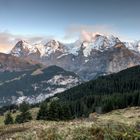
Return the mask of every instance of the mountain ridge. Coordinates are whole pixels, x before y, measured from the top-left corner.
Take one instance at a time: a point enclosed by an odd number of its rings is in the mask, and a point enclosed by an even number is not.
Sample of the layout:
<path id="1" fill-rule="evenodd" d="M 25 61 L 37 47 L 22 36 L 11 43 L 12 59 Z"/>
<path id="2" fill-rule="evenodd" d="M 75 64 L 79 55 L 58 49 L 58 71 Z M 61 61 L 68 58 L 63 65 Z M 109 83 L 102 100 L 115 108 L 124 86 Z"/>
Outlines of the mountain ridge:
<path id="1" fill-rule="evenodd" d="M 21 48 L 29 48 L 27 49 L 20 49 L 18 53 L 13 51 L 19 49 L 15 49 L 20 47 L 18 43 L 15 46 L 11 51 L 12 55 L 16 54 L 20 54 L 19 57 L 23 57 L 24 58 L 26 57 L 32 60 L 34 60 L 47 66 L 56 65 L 63 68 L 63 69 L 72 71 L 79 75 L 84 81 L 90 80 L 97 77 L 101 75 L 104 75 L 116 72 L 118 72 L 121 70 L 140 64 L 140 56 L 138 42 L 137 42 L 135 47 L 135 43 L 131 44 L 131 47 L 129 43 L 121 42 L 119 38 L 112 35 L 106 35 L 108 36 L 97 34 L 96 35 L 92 37 L 90 41 L 86 41 L 78 40 L 74 43 L 70 44 L 64 44 L 60 42 L 55 40 L 51 40 L 45 44 L 31 45 L 24 43 L 22 43 L 27 45 L 23 47 L 21 43 Z"/>

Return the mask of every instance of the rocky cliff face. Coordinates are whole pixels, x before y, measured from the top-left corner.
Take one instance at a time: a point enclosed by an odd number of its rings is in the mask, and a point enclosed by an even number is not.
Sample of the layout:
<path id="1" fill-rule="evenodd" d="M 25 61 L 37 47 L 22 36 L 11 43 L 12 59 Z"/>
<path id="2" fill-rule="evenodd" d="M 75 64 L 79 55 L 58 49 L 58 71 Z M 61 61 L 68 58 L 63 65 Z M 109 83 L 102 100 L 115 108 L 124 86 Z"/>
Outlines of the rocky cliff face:
<path id="1" fill-rule="evenodd" d="M 20 71 L 31 70 L 36 68 L 40 66 L 39 65 L 35 65 L 38 64 L 33 61 L 29 61 L 26 59 L 21 58 L 13 56 L 13 55 L 8 54 L 0 53 L 0 70 L 1 72 L 6 71 Z"/>

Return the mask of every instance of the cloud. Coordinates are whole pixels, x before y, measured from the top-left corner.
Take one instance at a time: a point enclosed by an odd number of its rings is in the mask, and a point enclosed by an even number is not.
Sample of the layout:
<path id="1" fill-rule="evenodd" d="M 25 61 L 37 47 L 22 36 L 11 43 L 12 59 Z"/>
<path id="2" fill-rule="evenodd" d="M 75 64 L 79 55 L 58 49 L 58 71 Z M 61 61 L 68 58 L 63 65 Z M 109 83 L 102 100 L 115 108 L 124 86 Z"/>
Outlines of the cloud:
<path id="1" fill-rule="evenodd" d="M 44 35 L 40 36 L 24 35 L 17 35 L 10 33 L 7 31 L 3 31 L 1 32 L 0 33 L 0 52 L 4 52 L 5 53 L 9 52 L 19 40 L 25 40 L 31 43 L 35 43 L 46 42 L 49 40 L 55 38 L 52 36 L 42 36 Z"/>
<path id="2" fill-rule="evenodd" d="M 93 38 L 94 40 L 95 35 L 99 34 L 102 35 L 104 33 L 98 32 L 91 32 L 83 30 L 81 33 L 80 38 L 82 40 L 90 42 Z"/>
<path id="3" fill-rule="evenodd" d="M 13 35 L 9 33 L 4 31 L 5 32 L 0 32 L 0 52 L 7 52 L 11 47 L 12 46 L 11 41 L 12 39 L 13 41 L 14 37 Z"/>
<path id="4" fill-rule="evenodd" d="M 96 33 L 101 34 L 105 34 L 105 35 L 109 34 L 118 35 L 117 29 L 115 27 L 106 25 L 73 25 L 69 26 L 67 29 L 66 27 L 64 38 L 64 40 L 72 40 L 77 38 L 78 37 L 80 39 L 90 41 L 91 39 Z"/>

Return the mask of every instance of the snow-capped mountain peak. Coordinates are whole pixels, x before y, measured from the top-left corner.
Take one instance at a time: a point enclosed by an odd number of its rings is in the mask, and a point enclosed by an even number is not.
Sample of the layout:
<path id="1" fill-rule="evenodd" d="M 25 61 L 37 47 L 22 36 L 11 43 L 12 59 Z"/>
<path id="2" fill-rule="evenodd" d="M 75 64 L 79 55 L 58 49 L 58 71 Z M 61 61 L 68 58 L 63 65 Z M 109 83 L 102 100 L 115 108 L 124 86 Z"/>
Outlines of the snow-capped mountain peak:
<path id="1" fill-rule="evenodd" d="M 49 40 L 51 41 L 47 42 L 45 46 L 51 47 L 54 48 L 58 48 L 60 44 L 60 42 L 55 40 Z"/>
<path id="2" fill-rule="evenodd" d="M 104 49 L 105 48 L 114 46 L 116 43 L 120 42 L 120 40 L 116 37 L 112 36 L 114 35 L 110 35 L 104 36 L 106 35 L 100 35 L 99 34 L 95 35 L 96 36 L 92 39 L 91 43 L 93 44 L 95 50 L 96 49 Z"/>
<path id="3" fill-rule="evenodd" d="M 140 53 L 140 41 L 133 41 L 131 42 L 124 42 L 125 46 L 129 49 L 134 51 Z"/>
<path id="4" fill-rule="evenodd" d="M 30 50 L 34 48 L 31 44 L 24 40 L 20 40 L 15 46 L 15 48 L 24 49 L 29 49 Z"/>
<path id="5" fill-rule="evenodd" d="M 27 55 L 35 53 L 39 50 L 37 48 L 26 41 L 22 40 L 20 40 L 11 51 L 11 54 L 15 56 L 29 56 Z"/>
<path id="6" fill-rule="evenodd" d="M 56 40 L 52 40 L 48 41 L 45 45 L 43 43 L 35 44 L 31 44 L 26 41 L 22 40 L 17 43 L 13 49 L 12 48 L 11 54 L 15 56 L 27 56 L 31 54 L 36 54 L 40 57 L 47 57 L 53 54 L 57 53 L 57 56 L 58 57 L 59 57 L 58 55 L 67 54 L 72 54 L 76 56 L 78 55 L 80 50 L 84 51 L 83 52 L 84 57 L 86 57 L 90 56 L 92 51 L 96 50 L 97 51 L 103 52 L 115 46 L 117 44 L 122 42 L 116 37 L 112 35 L 105 35 L 97 33 L 92 36 L 90 41 L 80 40 L 75 41 L 74 43 L 68 44 L 63 44 Z M 139 53 L 140 51 L 140 41 L 137 41 L 133 42 L 124 42 L 125 46 L 129 49 L 135 51 Z"/>
<path id="7" fill-rule="evenodd" d="M 52 53 L 55 53 L 57 51 L 64 52 L 64 45 L 59 42 L 60 41 L 52 40 L 45 44 L 46 45 L 39 43 L 41 44 L 31 44 L 26 41 L 22 40 L 18 42 L 11 51 L 10 53 L 15 56 L 19 56 L 17 57 L 23 56 L 27 56 L 31 54 L 36 54 L 38 53 L 41 57 L 44 56 L 48 56 Z"/>
<path id="8" fill-rule="evenodd" d="M 97 50 L 103 52 L 103 51 L 108 49 L 109 48 L 113 47 L 115 45 L 120 42 L 120 40 L 112 35 L 104 36 L 105 35 L 96 34 L 92 39 L 90 42 L 84 41 L 82 45 L 83 49 L 84 47 L 83 53 L 85 57 L 88 57 L 90 54 L 92 50 Z"/>
<path id="9" fill-rule="evenodd" d="M 54 40 L 51 40 L 45 44 L 45 45 L 41 43 L 39 44 L 31 44 L 26 41 L 22 40 L 17 43 L 13 49 L 12 48 L 11 54 L 15 56 L 27 56 L 31 54 L 37 54 L 37 53 L 42 57 L 46 57 L 54 53 L 58 52 L 68 54 L 78 55 L 78 53 L 81 48 L 83 49 L 83 53 L 85 57 L 88 57 L 90 54 L 92 50 L 104 51 L 105 50 L 113 46 L 117 43 L 121 41 L 120 40 L 112 35 L 107 36 L 99 34 L 95 34 L 92 38 L 91 41 L 85 41 L 77 40 L 76 42 L 69 44 L 63 44 L 58 41 Z"/>
<path id="10" fill-rule="evenodd" d="M 60 43 L 61 42 L 54 40 L 52 40 L 48 42 L 44 47 L 45 56 L 46 54 L 47 56 L 51 54 L 56 52 L 57 51 L 64 52 L 64 45 Z"/>

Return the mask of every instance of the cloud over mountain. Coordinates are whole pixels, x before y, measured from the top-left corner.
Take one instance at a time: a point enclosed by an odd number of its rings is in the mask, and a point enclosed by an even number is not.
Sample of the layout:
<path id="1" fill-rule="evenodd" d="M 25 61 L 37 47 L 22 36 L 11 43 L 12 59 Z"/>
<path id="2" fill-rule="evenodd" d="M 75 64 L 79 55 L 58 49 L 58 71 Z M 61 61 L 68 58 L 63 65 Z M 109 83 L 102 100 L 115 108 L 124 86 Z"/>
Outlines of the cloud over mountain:
<path id="1" fill-rule="evenodd" d="M 7 31 L 3 31 L 1 32 L 0 33 L 0 52 L 4 52 L 6 53 L 11 50 L 11 49 L 18 41 L 22 40 L 26 40 L 30 42 L 31 43 L 38 43 L 42 41 L 46 41 L 55 37 L 51 36 L 39 36 L 35 35 L 37 36 L 33 35 L 35 36 L 31 35 L 16 35 L 11 33 Z"/>
<path id="2" fill-rule="evenodd" d="M 117 28 L 116 30 L 113 26 L 103 25 L 72 25 L 68 27 L 65 30 L 64 40 L 71 40 L 77 38 L 77 37 L 81 39 L 81 40 L 85 40 L 90 41 L 91 37 L 98 33 L 107 35 L 108 34 L 112 34 L 116 36 L 117 34 Z"/>

